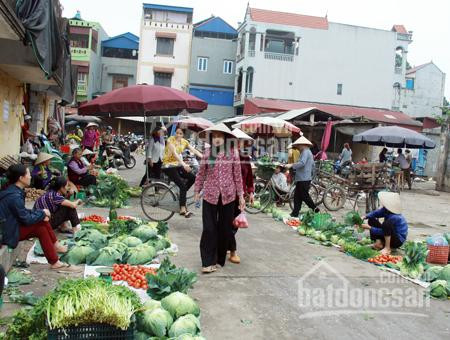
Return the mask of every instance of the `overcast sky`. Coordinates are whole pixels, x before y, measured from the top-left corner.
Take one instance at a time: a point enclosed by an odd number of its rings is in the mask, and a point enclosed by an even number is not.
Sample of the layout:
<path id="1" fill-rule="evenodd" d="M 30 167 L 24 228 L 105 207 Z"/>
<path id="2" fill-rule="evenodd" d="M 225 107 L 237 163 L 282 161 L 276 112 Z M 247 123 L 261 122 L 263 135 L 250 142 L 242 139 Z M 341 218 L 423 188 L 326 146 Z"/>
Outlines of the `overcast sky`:
<path id="1" fill-rule="evenodd" d="M 390 30 L 393 24 L 404 24 L 407 30 L 413 31 L 413 41 L 409 48 L 408 61 L 413 66 L 432 61 L 444 72 L 448 74 L 450 70 L 450 0 L 314 0 L 251 0 L 249 5 L 259 8 L 303 14 L 321 16 L 328 14 L 329 21 Z M 64 16 L 72 18 L 79 9 L 84 20 L 98 21 L 110 37 L 129 31 L 139 36 L 139 27 L 143 0 L 60 0 L 64 8 Z M 238 22 L 243 21 L 247 2 L 242 0 L 155 0 L 147 2 L 162 4 L 190 7 L 194 7 L 194 22 L 200 21 L 212 15 L 219 16 L 236 28 Z M 450 99 L 450 84 L 446 88 L 446 97 Z"/>

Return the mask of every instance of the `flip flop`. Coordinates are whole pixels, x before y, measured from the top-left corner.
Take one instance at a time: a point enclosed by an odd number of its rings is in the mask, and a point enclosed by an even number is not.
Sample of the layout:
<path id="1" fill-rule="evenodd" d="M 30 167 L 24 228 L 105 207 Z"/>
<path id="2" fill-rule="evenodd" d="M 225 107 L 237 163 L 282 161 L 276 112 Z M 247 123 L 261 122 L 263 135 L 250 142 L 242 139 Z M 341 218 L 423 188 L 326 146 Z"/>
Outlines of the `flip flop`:
<path id="1" fill-rule="evenodd" d="M 188 211 L 184 214 L 185 218 L 189 218 L 193 216 L 195 214 L 193 213 L 194 212 Z"/>
<path id="2" fill-rule="evenodd" d="M 208 274 L 216 271 L 217 270 L 216 266 L 209 266 L 207 267 L 203 267 L 202 269 L 202 273 L 204 274 Z"/>
<path id="3" fill-rule="evenodd" d="M 82 268 L 65 263 L 60 267 L 50 269 L 57 271 L 59 273 L 78 273 L 82 271 Z"/>

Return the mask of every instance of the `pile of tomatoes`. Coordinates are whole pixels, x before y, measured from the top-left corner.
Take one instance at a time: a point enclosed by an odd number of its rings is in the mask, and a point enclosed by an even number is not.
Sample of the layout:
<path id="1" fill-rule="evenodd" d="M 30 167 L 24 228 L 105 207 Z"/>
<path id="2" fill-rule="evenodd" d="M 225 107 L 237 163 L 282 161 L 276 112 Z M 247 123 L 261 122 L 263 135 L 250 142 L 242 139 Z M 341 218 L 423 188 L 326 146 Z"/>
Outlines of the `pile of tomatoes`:
<path id="1" fill-rule="evenodd" d="M 298 219 L 288 219 L 286 223 L 287 225 L 292 227 L 296 227 L 300 226 L 301 223 L 300 222 Z"/>
<path id="2" fill-rule="evenodd" d="M 118 216 L 117 219 L 120 220 L 126 221 L 131 220 L 134 218 L 127 216 Z"/>
<path id="3" fill-rule="evenodd" d="M 113 264 L 113 271 L 111 274 L 113 281 L 127 281 L 128 285 L 134 288 L 141 289 L 148 289 L 148 284 L 146 278 L 146 274 L 154 275 L 156 274 L 156 270 L 152 268 L 148 268 L 143 266 L 134 266 L 127 264 Z"/>
<path id="4" fill-rule="evenodd" d="M 393 263 L 395 264 L 401 261 L 402 260 L 402 256 L 383 255 L 378 255 L 378 256 L 371 258 L 368 259 L 368 262 L 376 264 L 380 264 Z"/>
<path id="5" fill-rule="evenodd" d="M 93 214 L 82 219 L 82 221 L 89 222 L 102 223 L 100 224 L 106 223 L 106 219 L 101 216 Z"/>

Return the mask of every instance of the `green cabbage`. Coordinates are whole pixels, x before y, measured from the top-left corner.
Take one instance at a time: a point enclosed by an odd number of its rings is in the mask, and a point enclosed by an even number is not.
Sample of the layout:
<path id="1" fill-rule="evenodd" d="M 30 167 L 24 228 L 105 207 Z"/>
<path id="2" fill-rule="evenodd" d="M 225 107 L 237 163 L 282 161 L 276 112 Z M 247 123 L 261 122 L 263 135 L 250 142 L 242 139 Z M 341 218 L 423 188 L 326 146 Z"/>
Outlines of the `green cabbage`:
<path id="1" fill-rule="evenodd" d="M 169 331 L 169 337 L 178 337 L 186 334 L 194 336 L 200 331 L 200 323 L 198 318 L 191 314 L 183 316 L 176 320 L 173 324 Z"/>
<path id="2" fill-rule="evenodd" d="M 438 278 L 440 274 L 443 269 L 443 267 L 437 266 L 431 266 L 422 276 L 422 280 L 427 282 L 431 282 L 434 281 Z"/>
<path id="3" fill-rule="evenodd" d="M 306 230 L 304 226 L 299 226 L 297 229 L 298 233 L 303 236 L 306 235 Z"/>
<path id="4" fill-rule="evenodd" d="M 189 334 L 184 334 L 176 338 L 176 340 L 207 340 L 203 337 L 198 335 L 197 336 L 193 336 Z"/>
<path id="5" fill-rule="evenodd" d="M 438 279 L 440 280 L 444 280 L 448 282 L 450 282 L 450 264 L 447 264 L 442 270 L 439 275 Z"/>
<path id="6" fill-rule="evenodd" d="M 144 244 L 142 244 L 135 247 L 131 248 L 128 249 L 126 263 L 127 263 L 131 265 L 141 265 L 146 264 L 151 262 L 156 255 L 156 251 L 154 247 Z"/>
<path id="7" fill-rule="evenodd" d="M 109 246 L 103 248 L 98 251 L 95 251 L 87 256 L 86 261 L 87 265 L 100 266 L 111 266 L 116 263 L 120 263 L 122 259 L 122 254 L 114 248 Z"/>
<path id="8" fill-rule="evenodd" d="M 113 248 L 117 250 L 116 251 L 123 255 L 125 254 L 128 249 L 128 246 L 122 242 L 117 239 L 114 239 L 109 242 L 108 246 Z"/>
<path id="9" fill-rule="evenodd" d="M 64 256 L 64 260 L 68 263 L 72 265 L 77 265 L 85 263 L 86 261 L 87 256 L 95 251 L 92 247 L 83 245 L 79 246 L 77 245 L 70 249 L 68 253 Z"/>
<path id="10" fill-rule="evenodd" d="M 435 298 L 444 299 L 446 299 L 448 295 L 449 297 L 450 295 L 450 283 L 444 280 L 437 280 L 433 282 L 432 282 L 429 288 L 430 295 Z"/>
<path id="11" fill-rule="evenodd" d="M 153 227 L 146 225 L 142 225 L 135 229 L 134 229 L 131 235 L 138 238 L 143 242 L 147 242 L 147 241 L 156 237 L 157 235 L 157 229 Z"/>
<path id="12" fill-rule="evenodd" d="M 107 244 L 107 239 L 105 235 L 95 229 L 83 229 L 74 234 L 74 240 L 77 241 L 88 241 L 92 248 L 96 249 L 100 249 L 102 247 Z"/>
<path id="13" fill-rule="evenodd" d="M 152 337 L 148 334 L 144 332 L 135 332 L 134 335 L 134 340 L 147 340 L 151 338 Z"/>
<path id="14" fill-rule="evenodd" d="M 161 302 L 156 300 L 151 299 L 151 300 L 146 301 L 143 306 L 144 311 L 145 310 L 149 310 L 152 311 L 158 308 L 162 308 L 161 306 Z"/>
<path id="15" fill-rule="evenodd" d="M 141 244 L 142 244 L 142 242 L 139 238 L 132 236 L 128 236 L 122 240 L 122 244 L 123 243 L 128 247 L 135 247 Z"/>
<path id="16" fill-rule="evenodd" d="M 170 313 L 172 317 L 176 319 L 184 315 L 188 314 L 192 314 L 199 317 L 200 310 L 196 302 L 192 298 L 185 294 L 180 292 L 174 292 L 161 300 L 161 306 Z"/>
<path id="17" fill-rule="evenodd" d="M 157 308 L 152 311 L 148 310 L 143 312 L 142 320 L 142 324 L 143 329 L 146 333 L 154 335 L 158 337 L 164 337 L 173 323 L 173 319 L 169 312 L 160 308 Z"/>

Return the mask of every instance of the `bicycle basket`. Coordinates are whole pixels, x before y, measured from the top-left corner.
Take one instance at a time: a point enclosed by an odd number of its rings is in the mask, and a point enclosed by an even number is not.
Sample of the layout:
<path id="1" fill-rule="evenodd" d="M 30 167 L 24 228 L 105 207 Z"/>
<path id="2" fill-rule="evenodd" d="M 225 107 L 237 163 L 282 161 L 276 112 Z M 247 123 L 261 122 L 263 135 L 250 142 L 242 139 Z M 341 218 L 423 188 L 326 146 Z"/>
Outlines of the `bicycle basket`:
<path id="1" fill-rule="evenodd" d="M 274 172 L 274 166 L 271 164 L 262 164 L 258 163 L 257 165 L 256 176 L 264 180 L 270 180 Z"/>

